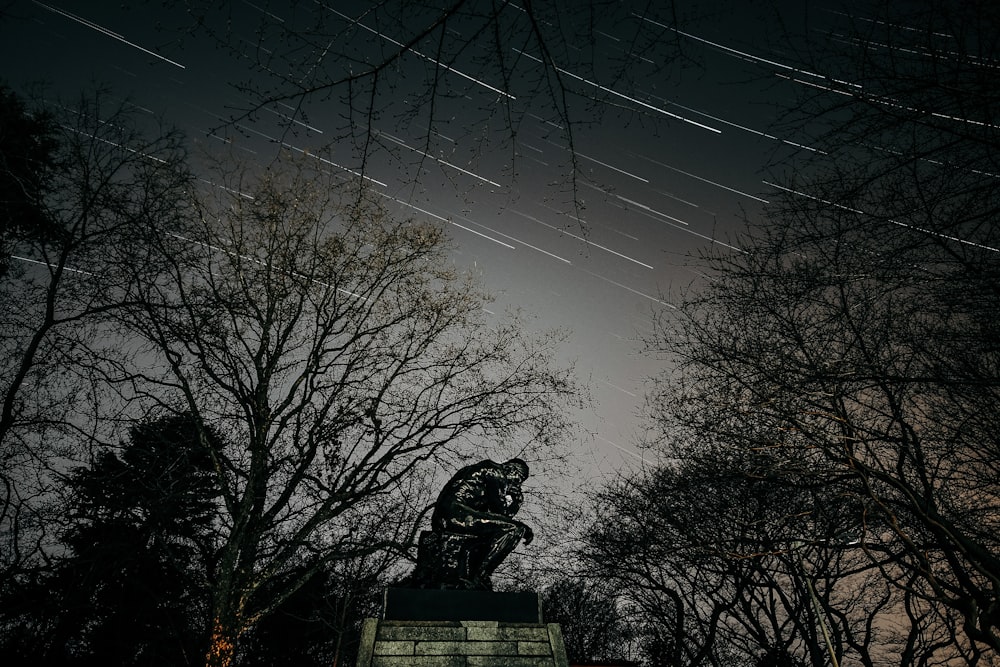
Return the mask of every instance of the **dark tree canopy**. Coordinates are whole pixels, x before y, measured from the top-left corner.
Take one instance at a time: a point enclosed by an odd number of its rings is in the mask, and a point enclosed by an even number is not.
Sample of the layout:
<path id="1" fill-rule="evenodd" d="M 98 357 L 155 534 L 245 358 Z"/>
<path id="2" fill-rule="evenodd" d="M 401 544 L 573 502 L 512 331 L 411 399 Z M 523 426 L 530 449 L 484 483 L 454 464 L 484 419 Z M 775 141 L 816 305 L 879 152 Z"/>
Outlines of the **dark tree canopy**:
<path id="1" fill-rule="evenodd" d="M 291 662 L 305 666 L 354 665 L 360 640 L 363 620 L 380 615 L 383 595 L 387 582 L 382 572 L 377 571 L 384 562 L 347 562 L 320 570 L 277 609 L 257 624 L 246 640 L 239 664 L 251 667 L 264 667 Z"/>
<path id="2" fill-rule="evenodd" d="M 112 664 L 129 665 L 168 664 L 199 664 L 206 626 L 205 613 L 214 546 L 213 520 L 219 495 L 211 470 L 212 464 L 205 445 L 220 447 L 219 437 L 184 413 L 136 425 L 120 454 L 110 450 L 97 452 L 90 466 L 75 470 L 67 481 L 73 496 L 65 542 L 71 551 L 57 561 L 53 571 L 17 588 L 5 601 L 4 621 L 28 628 L 32 622 L 45 630 L 32 637 L 25 631 L 22 644 L 9 639 L 5 649 L 37 664 L 66 665 Z"/>

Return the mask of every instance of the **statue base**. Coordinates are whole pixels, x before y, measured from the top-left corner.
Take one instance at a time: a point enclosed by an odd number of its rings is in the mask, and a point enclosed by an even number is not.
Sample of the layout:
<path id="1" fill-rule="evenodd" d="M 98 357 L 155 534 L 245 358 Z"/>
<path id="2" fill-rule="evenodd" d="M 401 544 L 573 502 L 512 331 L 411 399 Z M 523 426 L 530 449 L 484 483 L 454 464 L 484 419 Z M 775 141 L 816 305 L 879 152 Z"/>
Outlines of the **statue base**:
<path id="1" fill-rule="evenodd" d="M 496 592 L 469 590 L 388 588 L 384 594 L 383 619 L 389 621 L 493 621 L 508 623 L 542 623 L 539 594 L 531 592 Z"/>
<path id="2" fill-rule="evenodd" d="M 559 624 L 525 623 L 504 623 L 496 621 L 394 621 L 369 618 L 364 622 L 356 667 L 569 667 Z"/>
<path id="3" fill-rule="evenodd" d="M 382 619 L 368 618 L 364 622 L 356 667 L 569 667 L 559 624 L 542 624 L 539 596 L 535 593 L 497 593 L 484 591 L 389 588 L 386 592 Z"/>

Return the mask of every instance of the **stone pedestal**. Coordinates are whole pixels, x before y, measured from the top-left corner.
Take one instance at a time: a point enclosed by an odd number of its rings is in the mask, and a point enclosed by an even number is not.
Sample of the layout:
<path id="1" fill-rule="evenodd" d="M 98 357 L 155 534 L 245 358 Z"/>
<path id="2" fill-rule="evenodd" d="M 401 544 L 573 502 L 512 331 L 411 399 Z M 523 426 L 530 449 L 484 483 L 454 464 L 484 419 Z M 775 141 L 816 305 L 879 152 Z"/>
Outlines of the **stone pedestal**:
<path id="1" fill-rule="evenodd" d="M 559 624 L 525 623 L 504 623 L 497 621 L 397 621 L 366 619 L 363 629 L 356 667 L 569 667 Z"/>
<path id="2" fill-rule="evenodd" d="M 569 667 L 559 624 L 542 624 L 539 601 L 536 593 L 497 593 L 477 591 L 390 588 L 386 593 L 382 619 L 365 619 L 356 667 Z"/>

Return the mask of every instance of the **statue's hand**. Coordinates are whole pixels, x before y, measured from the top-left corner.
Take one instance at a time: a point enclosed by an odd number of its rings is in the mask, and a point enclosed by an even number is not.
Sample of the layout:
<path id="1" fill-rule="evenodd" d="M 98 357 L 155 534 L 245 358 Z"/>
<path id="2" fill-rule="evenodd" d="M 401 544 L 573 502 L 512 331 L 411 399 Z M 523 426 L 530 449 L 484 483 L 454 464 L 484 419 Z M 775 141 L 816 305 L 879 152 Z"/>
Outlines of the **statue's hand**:
<path id="1" fill-rule="evenodd" d="M 509 501 L 506 505 L 504 512 L 508 517 L 514 516 L 520 508 L 523 502 L 523 494 L 519 488 L 509 489 L 506 497 Z"/>
<path id="2" fill-rule="evenodd" d="M 533 530 L 527 525 L 522 523 L 521 526 L 524 530 L 523 535 L 524 544 L 526 545 L 530 544 L 533 540 L 534 536 Z"/>

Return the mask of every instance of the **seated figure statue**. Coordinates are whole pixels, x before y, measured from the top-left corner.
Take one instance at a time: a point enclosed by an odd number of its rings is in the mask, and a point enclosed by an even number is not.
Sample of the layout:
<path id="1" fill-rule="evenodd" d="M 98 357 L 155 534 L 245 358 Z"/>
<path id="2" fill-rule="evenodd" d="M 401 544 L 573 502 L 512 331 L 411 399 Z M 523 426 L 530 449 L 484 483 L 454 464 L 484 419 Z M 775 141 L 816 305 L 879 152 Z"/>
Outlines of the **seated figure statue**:
<path id="1" fill-rule="evenodd" d="M 514 549 L 523 538 L 526 545 L 533 539 L 533 530 L 522 522 L 512 518 L 519 509 L 523 500 L 521 484 L 529 475 L 528 465 L 518 458 L 501 463 L 486 460 L 460 469 L 444 487 L 435 503 L 432 519 L 432 529 L 421 534 L 416 568 L 407 583 L 414 587 L 492 590 L 491 576 L 496 568 Z"/>

